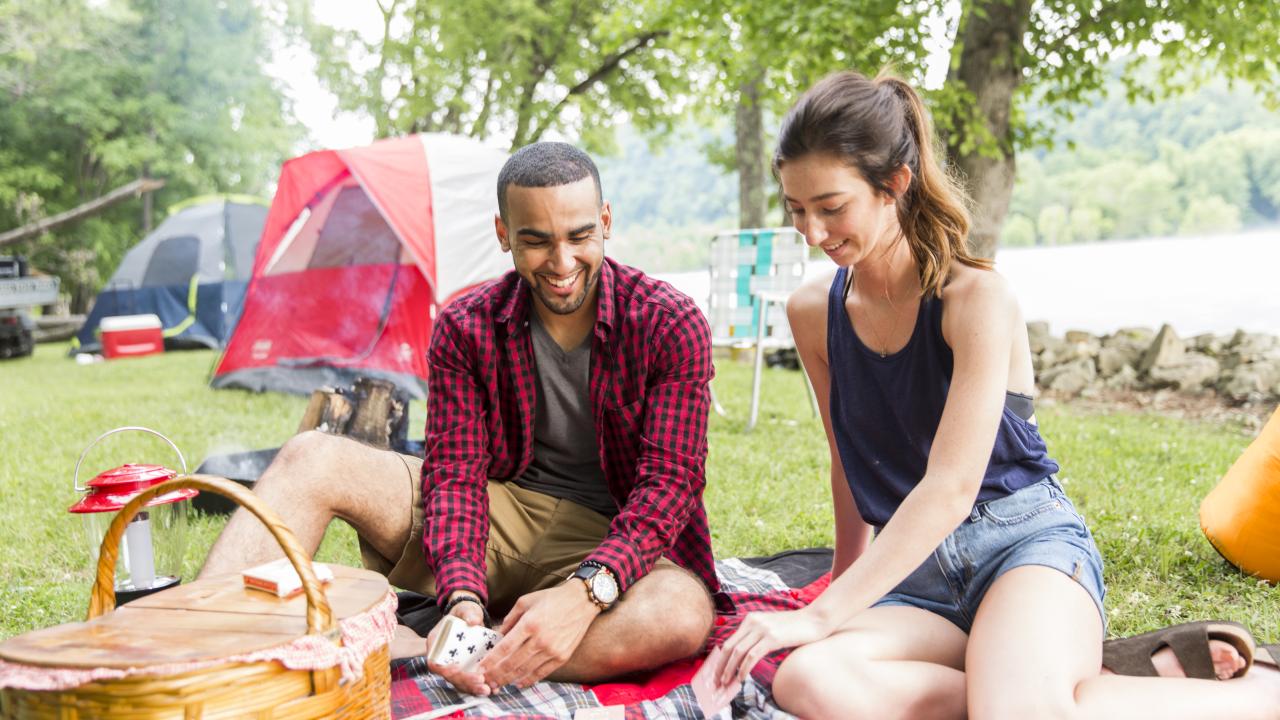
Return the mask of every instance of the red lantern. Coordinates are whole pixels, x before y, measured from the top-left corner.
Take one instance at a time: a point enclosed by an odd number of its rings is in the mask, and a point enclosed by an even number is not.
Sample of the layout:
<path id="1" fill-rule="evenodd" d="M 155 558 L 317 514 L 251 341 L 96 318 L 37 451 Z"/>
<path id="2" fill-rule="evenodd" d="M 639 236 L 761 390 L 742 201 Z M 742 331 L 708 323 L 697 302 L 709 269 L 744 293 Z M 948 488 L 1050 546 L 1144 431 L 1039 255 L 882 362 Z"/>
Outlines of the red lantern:
<path id="1" fill-rule="evenodd" d="M 182 489 L 161 495 L 147 503 L 126 528 L 116 571 L 115 589 L 118 605 L 180 583 L 189 501 L 199 493 L 193 489 Z M 140 427 L 121 427 L 102 434 L 86 448 L 76 466 L 73 483 L 77 492 L 87 493 L 68 510 L 83 517 L 90 552 L 91 568 L 96 567 L 100 546 L 114 514 L 136 495 L 153 486 L 178 476 L 177 472 L 158 465 L 128 464 L 103 472 L 81 487 L 78 481 L 81 466 L 90 449 L 110 435 L 129 430 L 148 432 L 164 440 L 178 456 L 185 476 L 187 469 L 185 459 L 174 443 L 156 431 Z"/>

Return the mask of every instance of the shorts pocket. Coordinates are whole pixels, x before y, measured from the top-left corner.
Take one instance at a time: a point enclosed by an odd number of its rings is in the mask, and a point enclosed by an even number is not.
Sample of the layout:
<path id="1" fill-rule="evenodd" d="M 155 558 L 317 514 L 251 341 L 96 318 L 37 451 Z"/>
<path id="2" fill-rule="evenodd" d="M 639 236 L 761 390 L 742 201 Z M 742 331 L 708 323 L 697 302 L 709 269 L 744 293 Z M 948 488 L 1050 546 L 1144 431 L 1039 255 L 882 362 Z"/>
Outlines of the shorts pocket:
<path id="1" fill-rule="evenodd" d="M 986 502 L 977 507 L 981 515 L 996 525 L 1006 526 L 1020 524 L 1047 512 L 1056 511 L 1064 509 L 1063 499 L 1050 485 L 1047 481 L 1041 481 L 1017 491 L 1011 495 Z"/>

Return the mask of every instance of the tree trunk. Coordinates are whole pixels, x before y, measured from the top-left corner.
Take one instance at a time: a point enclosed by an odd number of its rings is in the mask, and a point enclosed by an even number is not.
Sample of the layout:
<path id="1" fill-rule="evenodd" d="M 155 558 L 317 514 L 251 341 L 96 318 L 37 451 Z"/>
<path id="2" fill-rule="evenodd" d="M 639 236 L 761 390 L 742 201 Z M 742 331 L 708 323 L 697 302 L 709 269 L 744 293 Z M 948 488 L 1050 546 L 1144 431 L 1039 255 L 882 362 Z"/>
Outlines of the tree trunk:
<path id="1" fill-rule="evenodd" d="M 763 70 L 757 67 L 750 79 L 740 85 L 735 113 L 735 144 L 736 164 L 739 182 L 739 228 L 760 228 L 766 225 L 767 202 L 765 195 L 765 171 L 763 109 L 760 102 L 760 85 L 763 80 Z"/>
<path id="2" fill-rule="evenodd" d="M 975 97 L 978 120 L 984 123 L 999 145 L 994 157 L 977 149 L 964 154 L 958 151 L 966 139 L 966 127 L 962 114 L 948 141 L 948 152 L 963 178 L 974 205 L 973 225 L 970 236 L 971 249 L 979 257 L 994 258 L 1001 229 L 1009 207 L 1016 171 L 1011 122 L 1013 95 L 1020 84 L 1025 54 L 1021 41 L 1028 28 L 1030 17 L 1030 0 L 972 0 L 966 8 L 959 37 L 961 48 L 958 64 L 951 67 L 948 82 L 961 82 Z"/>

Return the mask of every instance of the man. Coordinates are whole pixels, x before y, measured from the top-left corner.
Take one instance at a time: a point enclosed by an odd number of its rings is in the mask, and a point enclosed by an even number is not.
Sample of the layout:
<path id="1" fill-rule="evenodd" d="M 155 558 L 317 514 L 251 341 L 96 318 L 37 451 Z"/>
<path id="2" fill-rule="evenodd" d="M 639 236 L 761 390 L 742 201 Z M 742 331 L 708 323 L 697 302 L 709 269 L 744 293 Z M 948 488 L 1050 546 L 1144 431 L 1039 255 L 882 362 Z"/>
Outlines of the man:
<path id="1" fill-rule="evenodd" d="M 693 301 L 662 283 L 604 257 L 603 244 L 611 232 L 611 207 L 603 200 L 597 168 L 587 155 L 563 143 L 537 143 L 514 153 L 499 175 L 496 229 L 500 246 L 513 255 L 515 270 L 446 306 L 436 323 L 431 343 L 425 461 L 317 433 L 304 433 L 286 443 L 255 489 L 314 553 L 331 518 L 340 516 L 357 530 L 365 564 L 386 574 L 394 585 L 436 595 L 443 611 L 476 625 L 491 611 L 506 636 L 472 673 L 431 666 L 462 691 L 483 695 L 511 682 L 523 687 L 545 678 L 589 682 L 657 666 L 698 652 L 710 631 L 716 582 L 702 493 L 705 481 L 706 427 L 712 371 L 709 328 Z M 265 531 L 243 510 L 236 512 L 211 552 L 202 575 L 233 571 L 279 555 Z M 424 655 L 429 643 L 402 627 L 392 655 Z"/>

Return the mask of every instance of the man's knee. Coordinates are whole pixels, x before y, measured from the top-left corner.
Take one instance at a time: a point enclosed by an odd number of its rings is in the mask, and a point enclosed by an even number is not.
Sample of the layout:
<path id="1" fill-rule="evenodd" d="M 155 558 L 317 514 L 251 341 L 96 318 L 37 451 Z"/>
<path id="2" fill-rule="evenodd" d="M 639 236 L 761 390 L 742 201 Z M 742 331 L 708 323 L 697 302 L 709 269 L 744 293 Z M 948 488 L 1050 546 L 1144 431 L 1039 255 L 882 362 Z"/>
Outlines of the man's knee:
<path id="1" fill-rule="evenodd" d="M 646 586 L 643 601 L 649 606 L 647 614 L 655 625 L 661 627 L 662 633 L 658 634 L 667 644 L 667 654 L 674 658 L 684 657 L 695 654 L 703 648 L 714 622 L 714 604 L 706 587 L 699 578 L 683 568 L 663 565 L 657 567 L 645 578 Z"/>
<path id="2" fill-rule="evenodd" d="M 285 442 L 260 480 L 259 487 L 289 486 L 300 483 L 304 484 L 307 496 L 316 499 L 323 499 L 331 486 L 341 484 L 345 489 L 348 479 L 347 468 L 355 461 L 362 446 L 349 439 L 314 430 L 310 430 L 294 435 Z"/>
<path id="3" fill-rule="evenodd" d="M 291 437 L 282 445 L 272 462 L 272 466 L 278 469 L 310 465 L 326 465 L 341 453 L 341 444 L 347 442 L 343 438 L 315 430 L 308 430 Z"/>

